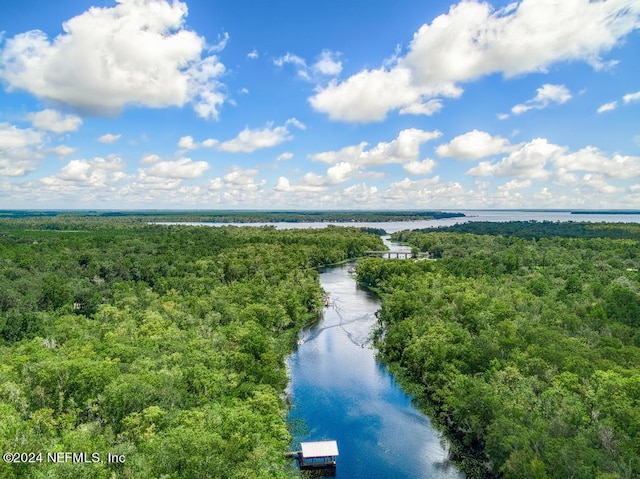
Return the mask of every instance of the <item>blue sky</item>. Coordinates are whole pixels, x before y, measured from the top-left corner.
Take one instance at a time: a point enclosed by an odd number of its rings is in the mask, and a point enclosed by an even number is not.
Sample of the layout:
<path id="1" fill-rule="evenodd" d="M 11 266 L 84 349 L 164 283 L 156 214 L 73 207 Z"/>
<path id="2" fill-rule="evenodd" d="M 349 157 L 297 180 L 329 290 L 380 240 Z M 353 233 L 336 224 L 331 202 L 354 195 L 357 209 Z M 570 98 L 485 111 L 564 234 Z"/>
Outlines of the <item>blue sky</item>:
<path id="1" fill-rule="evenodd" d="M 636 0 L 524 0 L 519 2 L 439 1 L 300 1 L 143 0 L 50 2 L 45 0 L 1 1 L 0 7 L 0 208 L 355 209 L 578 208 L 640 208 L 640 3 Z"/>

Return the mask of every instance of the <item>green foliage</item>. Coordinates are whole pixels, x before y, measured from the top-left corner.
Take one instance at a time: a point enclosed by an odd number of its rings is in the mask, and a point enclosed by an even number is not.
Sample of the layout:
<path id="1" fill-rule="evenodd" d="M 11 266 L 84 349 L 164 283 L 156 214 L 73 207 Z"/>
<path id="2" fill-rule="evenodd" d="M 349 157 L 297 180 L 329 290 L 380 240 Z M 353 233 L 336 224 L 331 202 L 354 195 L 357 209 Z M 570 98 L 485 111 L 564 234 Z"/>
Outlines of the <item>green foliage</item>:
<path id="1" fill-rule="evenodd" d="M 395 237 L 440 259 L 418 263 L 368 260 L 358 265 L 359 281 L 378 290 L 383 297 L 377 339 L 380 356 L 405 381 L 448 432 L 454 442 L 453 453 L 473 477 L 483 475 L 506 478 L 628 478 L 640 476 L 640 328 L 639 225 L 582 226 L 490 224 L 474 227 L 500 236 L 445 232 L 402 232 Z M 579 231 L 598 232 L 598 238 L 565 238 L 552 235 Z M 537 238 L 542 230 L 547 238 L 535 239 L 507 236 L 515 230 L 522 237 L 528 227 L 528 237 Z M 610 239 L 623 231 L 627 239 Z"/>
<path id="2" fill-rule="evenodd" d="M 532 220 L 528 221 L 492 222 L 469 222 L 438 228 L 438 231 L 443 231 L 459 233 L 471 233 L 477 235 L 498 235 L 531 239 L 558 237 L 583 238 L 605 238 L 628 239 L 640 239 L 640 232 L 634 224 L 601 223 L 597 224 L 578 222 L 559 222 L 545 221 L 539 222 Z M 429 230 L 421 230 L 425 232 Z"/>
<path id="3" fill-rule="evenodd" d="M 0 413 L 0 450 L 23 452 L 98 452 L 104 461 L 90 464 L 70 463 L 12 464 L 0 463 L 0 478 L 220 478 L 287 478 L 293 474 L 283 454 L 291 440 L 285 424 L 286 406 L 282 393 L 287 383 L 285 361 L 302 326 L 316 317 L 323 301 L 315 266 L 342 261 L 381 247 L 380 238 L 353 228 L 278 231 L 272 228 L 154 226 L 118 219 L 69 217 L 2 220 L 0 232 Z M 124 464 L 106 462 L 107 452 L 126 456 Z"/>

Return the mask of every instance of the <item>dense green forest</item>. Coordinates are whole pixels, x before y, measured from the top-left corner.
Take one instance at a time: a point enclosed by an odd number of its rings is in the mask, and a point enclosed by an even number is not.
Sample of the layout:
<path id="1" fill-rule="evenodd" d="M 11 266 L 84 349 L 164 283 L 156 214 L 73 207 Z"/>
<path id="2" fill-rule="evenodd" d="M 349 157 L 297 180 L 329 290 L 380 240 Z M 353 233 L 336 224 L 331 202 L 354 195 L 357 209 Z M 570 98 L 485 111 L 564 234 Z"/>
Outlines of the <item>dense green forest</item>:
<path id="1" fill-rule="evenodd" d="M 507 224 L 467 225 L 482 234 L 460 233 L 460 226 L 449 230 L 402 232 L 392 236 L 422 251 L 430 251 L 437 260 L 416 262 L 367 259 L 358 264 L 358 281 L 379 292 L 383 299 L 376 338 L 380 357 L 452 439 L 452 453 L 470 477 L 605 479 L 637 479 L 640 475 L 640 279 L 640 225 Z"/>
<path id="2" fill-rule="evenodd" d="M 640 231 L 635 223 L 591 223 L 577 222 L 527 221 L 491 222 L 483 221 L 481 222 L 468 222 L 439 228 L 435 231 L 441 231 L 461 233 L 470 233 L 478 235 L 493 235 L 512 236 L 529 239 L 537 239 L 549 237 L 599 238 L 640 239 Z M 410 232 L 399 232 L 396 238 L 400 239 L 406 237 Z M 425 232 L 434 232 L 433 228 L 428 230 L 415 230 Z"/>
<path id="3" fill-rule="evenodd" d="M 0 475 L 3 479 L 224 478 L 287 478 L 297 473 L 283 455 L 292 440 L 286 425 L 286 374 L 284 358 L 295 346 L 298 330 L 316 317 L 323 304 L 316 267 L 356 257 L 364 250 L 381 248 L 381 238 L 354 228 L 278 231 L 272 228 L 157 226 L 111 218 L 55 217 L 0 219 L 0 452 L 26 453 L 15 463 L 0 462 Z M 108 462 L 108 454 L 124 457 L 124 462 Z M 63 452 L 88 454 L 65 459 Z"/>
<path id="4" fill-rule="evenodd" d="M 234 210 L 196 211 L 147 210 L 123 211 L 87 210 L 72 211 L 18 210 L 0 210 L 0 218 L 54 217 L 71 219 L 78 217 L 94 217 L 98 218 L 109 217 L 115 217 L 132 221 L 177 222 L 249 223 L 280 222 L 327 222 L 331 223 L 409 221 L 464 217 L 464 213 L 454 212 L 430 211 L 269 211 Z"/>

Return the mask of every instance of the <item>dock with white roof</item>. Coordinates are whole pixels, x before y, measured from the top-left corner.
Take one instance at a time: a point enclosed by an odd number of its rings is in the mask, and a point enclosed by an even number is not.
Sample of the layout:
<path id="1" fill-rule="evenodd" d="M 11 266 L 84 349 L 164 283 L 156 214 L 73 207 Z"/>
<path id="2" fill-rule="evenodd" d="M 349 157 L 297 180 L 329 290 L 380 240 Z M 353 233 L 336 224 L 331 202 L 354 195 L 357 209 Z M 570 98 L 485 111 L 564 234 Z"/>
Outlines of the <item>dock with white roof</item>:
<path id="1" fill-rule="evenodd" d="M 327 469 L 336 468 L 337 462 L 338 450 L 337 441 L 332 440 L 327 441 L 301 442 L 301 451 L 297 451 L 287 454 L 287 456 L 296 458 L 301 470 Z"/>

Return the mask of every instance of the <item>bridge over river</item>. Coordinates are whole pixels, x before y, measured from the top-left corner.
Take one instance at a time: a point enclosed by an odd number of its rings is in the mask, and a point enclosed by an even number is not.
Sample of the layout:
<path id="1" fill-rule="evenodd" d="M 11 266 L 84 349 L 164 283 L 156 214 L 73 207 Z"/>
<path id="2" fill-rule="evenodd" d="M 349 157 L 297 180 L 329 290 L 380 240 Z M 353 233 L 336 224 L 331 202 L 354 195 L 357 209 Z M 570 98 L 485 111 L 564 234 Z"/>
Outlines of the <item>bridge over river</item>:
<path id="1" fill-rule="evenodd" d="M 408 259 L 416 257 L 421 258 L 429 258 L 429 252 L 420 252 L 414 255 L 411 251 L 395 251 L 383 250 L 379 251 L 373 250 L 368 251 L 364 251 L 364 255 L 369 256 L 382 255 L 382 257 L 390 259 L 392 258 L 403 259 Z"/>

